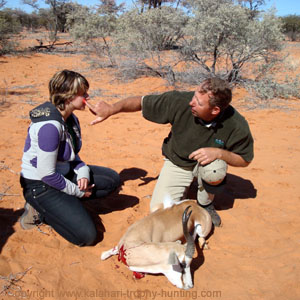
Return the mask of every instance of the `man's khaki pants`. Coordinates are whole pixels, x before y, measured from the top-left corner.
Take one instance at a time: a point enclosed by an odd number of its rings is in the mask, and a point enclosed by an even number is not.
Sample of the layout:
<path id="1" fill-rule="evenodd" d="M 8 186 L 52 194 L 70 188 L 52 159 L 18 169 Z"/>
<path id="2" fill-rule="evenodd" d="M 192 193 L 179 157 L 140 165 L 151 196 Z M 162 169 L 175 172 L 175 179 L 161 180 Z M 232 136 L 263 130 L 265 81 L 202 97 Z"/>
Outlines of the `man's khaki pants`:
<path id="1" fill-rule="evenodd" d="M 198 202 L 202 205 L 207 205 L 211 203 L 214 198 L 214 194 L 207 193 L 203 187 L 201 177 L 199 173 L 201 167 L 198 163 L 195 167 L 189 168 L 178 167 L 169 160 L 165 158 L 165 161 L 161 171 L 157 182 L 153 192 L 152 198 L 150 204 L 150 212 L 152 212 L 163 206 L 164 199 L 170 199 L 175 202 L 178 202 L 184 199 L 189 188 L 194 178 L 197 177 L 198 181 L 198 187 L 197 198 Z"/>

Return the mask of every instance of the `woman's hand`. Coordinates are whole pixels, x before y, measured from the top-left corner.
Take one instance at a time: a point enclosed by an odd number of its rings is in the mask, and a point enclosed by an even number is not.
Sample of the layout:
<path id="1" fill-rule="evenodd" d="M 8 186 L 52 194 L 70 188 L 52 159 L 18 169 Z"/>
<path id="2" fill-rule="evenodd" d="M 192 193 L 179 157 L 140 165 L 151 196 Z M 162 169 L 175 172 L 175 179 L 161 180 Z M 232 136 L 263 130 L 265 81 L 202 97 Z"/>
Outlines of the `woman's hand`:
<path id="1" fill-rule="evenodd" d="M 85 193 L 83 196 L 84 198 L 89 197 L 91 196 L 93 187 L 95 186 L 95 184 L 89 185 L 89 180 L 86 178 L 82 178 L 77 181 L 79 189 L 82 191 L 86 192 Z"/>
<path id="2" fill-rule="evenodd" d="M 82 178 L 78 180 L 77 183 L 80 190 L 82 191 L 87 189 L 89 182 L 90 181 L 86 178 Z"/>
<path id="3" fill-rule="evenodd" d="M 92 194 L 92 190 L 95 185 L 94 183 L 93 185 L 89 185 L 85 191 L 84 190 L 85 194 L 82 196 L 85 198 L 90 197 Z"/>

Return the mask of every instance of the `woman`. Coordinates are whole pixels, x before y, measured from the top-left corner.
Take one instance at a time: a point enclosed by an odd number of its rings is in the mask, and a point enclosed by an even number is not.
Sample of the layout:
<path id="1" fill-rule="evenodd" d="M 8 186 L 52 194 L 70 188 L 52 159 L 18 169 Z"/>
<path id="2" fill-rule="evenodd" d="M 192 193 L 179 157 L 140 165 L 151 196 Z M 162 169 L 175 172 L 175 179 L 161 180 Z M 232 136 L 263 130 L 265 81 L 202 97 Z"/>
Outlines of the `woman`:
<path id="1" fill-rule="evenodd" d="M 90 245 L 94 243 L 97 235 L 95 224 L 83 205 L 82 201 L 86 198 L 97 198 L 105 196 L 117 188 L 121 182 L 119 176 L 115 171 L 103 167 L 86 165 L 78 156 L 81 146 L 81 134 L 78 120 L 72 111 L 79 110 L 84 110 L 86 102 L 89 98 L 88 92 L 89 83 L 81 74 L 68 70 L 64 70 L 56 73 L 49 82 L 50 101 L 44 103 L 31 111 L 30 116 L 32 122 L 29 127 L 23 154 L 21 175 L 20 180 L 26 202 L 25 211 L 21 217 L 20 222 L 23 229 L 29 229 L 34 227 L 37 221 L 47 223 L 62 236 L 70 242 L 79 246 Z"/>

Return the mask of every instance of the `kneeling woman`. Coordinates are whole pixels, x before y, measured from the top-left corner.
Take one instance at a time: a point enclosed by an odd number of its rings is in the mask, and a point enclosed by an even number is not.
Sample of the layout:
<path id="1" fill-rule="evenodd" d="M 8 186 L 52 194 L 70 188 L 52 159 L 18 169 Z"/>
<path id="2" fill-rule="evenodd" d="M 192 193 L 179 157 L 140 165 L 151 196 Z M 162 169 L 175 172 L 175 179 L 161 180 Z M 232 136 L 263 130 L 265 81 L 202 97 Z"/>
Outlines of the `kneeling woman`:
<path id="1" fill-rule="evenodd" d="M 93 199 L 105 196 L 117 188 L 120 183 L 119 175 L 112 169 L 97 166 L 87 165 L 81 160 L 78 154 L 81 147 L 81 134 L 78 120 L 72 111 L 85 109 L 85 101 L 89 99 L 88 91 L 89 85 L 88 81 L 80 74 L 69 70 L 62 70 L 53 76 L 49 83 L 50 100 L 37 107 L 30 112 L 31 123 L 29 127 L 24 149 L 20 182 L 23 189 L 23 194 L 26 201 L 25 211 L 19 220 L 23 229 L 29 229 L 34 227 L 37 221 L 45 223 L 49 225 L 69 242 L 80 246 L 91 245 L 95 242 L 97 234 L 95 225 L 91 217 L 86 210 L 82 202 L 86 198 Z"/>

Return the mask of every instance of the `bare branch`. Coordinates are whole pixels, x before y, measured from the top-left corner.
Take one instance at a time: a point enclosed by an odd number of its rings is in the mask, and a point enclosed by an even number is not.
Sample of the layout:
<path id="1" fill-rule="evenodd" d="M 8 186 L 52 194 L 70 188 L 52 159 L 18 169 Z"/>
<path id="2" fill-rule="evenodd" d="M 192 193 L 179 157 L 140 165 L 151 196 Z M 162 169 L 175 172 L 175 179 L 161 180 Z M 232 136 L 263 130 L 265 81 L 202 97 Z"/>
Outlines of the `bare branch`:
<path id="1" fill-rule="evenodd" d="M 3 294 L 7 294 L 13 296 L 14 296 L 14 292 L 15 290 L 20 291 L 22 288 L 17 283 L 22 280 L 22 279 L 32 268 L 33 267 L 28 267 L 24 272 L 20 272 L 15 274 L 11 274 L 8 276 L 7 277 L 3 276 L 0 275 L 0 279 L 5 281 L 6 283 L 5 285 L 4 283 L 2 290 L 0 291 L 0 295 Z"/>
<path id="2" fill-rule="evenodd" d="M 7 1 L 3 0 L 0 0 L 0 9 L 4 6 L 6 5 Z"/>
<path id="3" fill-rule="evenodd" d="M 39 9 L 38 2 L 38 0 L 22 0 L 22 3 L 26 5 L 28 5 L 35 9 Z"/>

